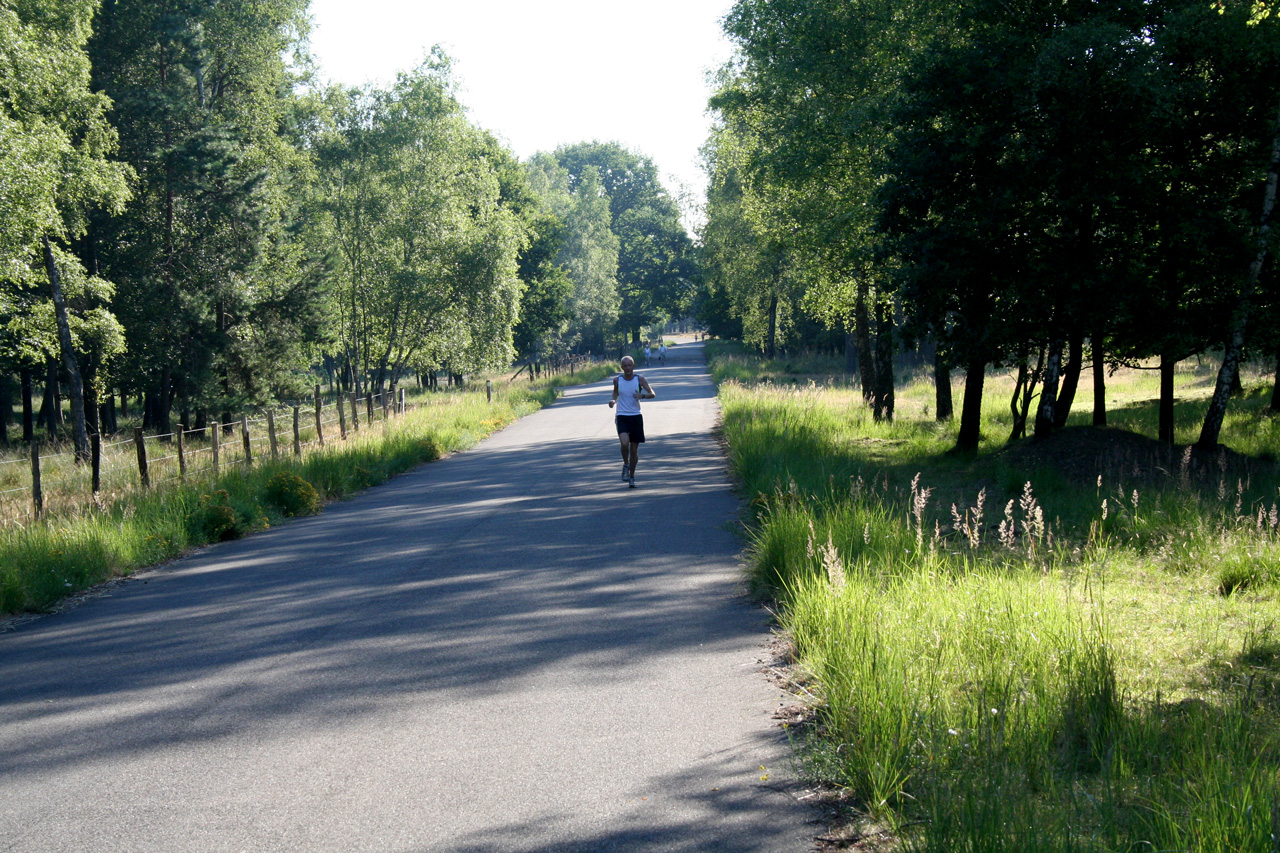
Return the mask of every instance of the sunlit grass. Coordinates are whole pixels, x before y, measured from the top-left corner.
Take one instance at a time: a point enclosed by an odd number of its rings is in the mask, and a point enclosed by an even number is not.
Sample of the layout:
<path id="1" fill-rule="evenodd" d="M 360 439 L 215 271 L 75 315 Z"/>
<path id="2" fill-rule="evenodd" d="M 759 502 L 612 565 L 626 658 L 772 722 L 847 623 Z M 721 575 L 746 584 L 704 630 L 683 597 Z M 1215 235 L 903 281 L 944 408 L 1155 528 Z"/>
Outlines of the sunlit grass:
<path id="1" fill-rule="evenodd" d="M 346 440 L 341 438 L 337 422 L 324 424 L 326 443 L 309 442 L 301 456 L 293 456 L 291 417 L 279 440 L 279 457 L 272 458 L 264 435 L 255 446 L 253 461 L 246 465 L 239 435 L 225 440 L 219 475 L 214 476 L 206 461 L 192 463 L 187 480 L 178 479 L 175 465 L 153 468 L 152 488 L 139 488 L 130 442 L 103 467 L 127 472 L 94 500 L 82 468 L 66 463 L 73 476 L 59 480 L 53 470 L 48 482 L 60 484 L 46 491 L 48 512 L 41 520 L 27 519 L 0 529 L 0 614 L 46 609 L 81 589 L 172 558 L 208 542 L 239 536 L 282 522 L 292 512 L 270 498 L 272 478 L 284 471 L 298 476 L 326 502 L 383 482 L 417 465 L 470 446 L 491 433 L 553 401 L 560 386 L 597 380 L 612 371 L 612 365 L 596 365 L 531 383 L 507 383 L 504 378 L 494 378 L 490 403 L 483 378 L 464 389 L 410 395 L 408 412 L 385 421 L 379 406 L 372 427 L 363 408 L 358 432 L 349 420 Z M 156 457 L 172 453 L 172 445 L 157 445 Z M 207 440 L 189 445 L 197 453 L 208 448 Z M 302 434 L 302 441 L 315 438 L 313 410 L 311 432 Z"/>
<path id="2" fill-rule="evenodd" d="M 901 846 L 911 850 L 1270 850 L 1272 809 L 1280 804 L 1280 568 L 1277 471 L 1262 464 L 1242 475 L 1188 469 L 1133 453 L 1105 459 L 1083 476 L 1063 459 L 1005 451 L 1012 377 L 988 377 L 984 441 L 976 460 L 948 455 L 956 427 L 929 418 L 934 389 L 923 376 L 899 388 L 896 422 L 876 423 L 848 382 L 787 374 L 776 365 L 733 354 L 718 372 L 730 459 L 752 508 L 750 573 L 755 590 L 773 597 L 798 654 L 797 673 L 819 700 L 801 752 L 810 774 L 856 794 L 865 809 L 898 828 Z M 1258 457 L 1273 457 L 1279 447 L 1263 409 L 1262 376 L 1234 405 L 1223 441 Z M 1154 437 L 1156 376 L 1133 370 L 1109 379 L 1113 421 Z M 1179 396 L 1202 412 L 1213 371 L 1192 365 L 1179 373 Z M 1087 422 L 1091 390 L 1082 387 L 1077 404 Z"/>

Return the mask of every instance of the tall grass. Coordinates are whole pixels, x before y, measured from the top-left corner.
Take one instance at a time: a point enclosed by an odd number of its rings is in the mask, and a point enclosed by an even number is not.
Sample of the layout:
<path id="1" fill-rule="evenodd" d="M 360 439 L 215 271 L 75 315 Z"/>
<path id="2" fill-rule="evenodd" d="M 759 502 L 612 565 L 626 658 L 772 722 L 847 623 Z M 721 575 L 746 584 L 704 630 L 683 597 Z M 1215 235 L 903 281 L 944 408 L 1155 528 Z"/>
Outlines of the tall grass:
<path id="1" fill-rule="evenodd" d="M 797 675 L 819 699 L 801 744 L 802 764 L 811 775 L 854 793 L 867 811 L 896 827 L 901 848 L 920 851 L 1273 850 L 1280 819 L 1280 653 L 1276 599 L 1280 585 L 1276 471 L 1262 466 L 1250 478 L 1172 470 L 1153 472 L 1150 458 L 1106 459 L 1086 482 L 1067 460 L 1001 451 L 1007 410 L 989 410 L 984 448 L 976 461 L 946 454 L 954 433 L 924 415 L 933 389 L 922 380 L 899 390 L 899 412 L 919 412 L 890 424 L 872 421 L 852 388 L 803 379 L 784 385 L 762 364 L 763 383 L 747 357 L 733 354 L 720 389 L 731 462 L 751 502 L 751 579 L 757 591 L 774 596 L 797 655 Z M 1265 418 L 1247 407 L 1235 422 L 1247 429 Z M 1260 457 L 1278 448 L 1251 437 Z M 1118 399 L 1130 391 L 1122 379 L 1113 383 Z"/>
<path id="2" fill-rule="evenodd" d="M 299 458 L 284 456 L 226 470 L 219 477 L 168 483 L 156 489 L 124 491 L 102 508 L 83 507 L 24 525 L 0 528 L 0 613 L 47 610 L 70 595 L 98 583 L 167 560 L 209 542 L 240 536 L 283 522 L 297 505 L 312 506 L 362 490 L 445 454 L 472 446 L 477 440 L 554 400 L 557 386 L 597 380 L 611 369 L 603 365 L 579 371 L 576 377 L 558 376 L 539 384 L 510 386 L 495 382 L 492 402 L 488 402 L 483 387 L 425 395 L 419 406 L 377 428 L 350 432 L 346 441 L 330 439 L 326 445 Z M 281 498 L 281 482 L 286 491 L 314 491 L 315 503 Z"/>

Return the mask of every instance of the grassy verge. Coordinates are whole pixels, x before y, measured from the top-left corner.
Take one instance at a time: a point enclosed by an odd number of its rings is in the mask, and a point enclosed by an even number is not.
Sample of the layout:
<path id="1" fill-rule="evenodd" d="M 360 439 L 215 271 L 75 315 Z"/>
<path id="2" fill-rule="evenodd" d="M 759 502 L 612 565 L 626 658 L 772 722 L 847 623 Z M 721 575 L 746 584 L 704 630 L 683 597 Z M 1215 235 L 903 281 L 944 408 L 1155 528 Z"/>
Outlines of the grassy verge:
<path id="1" fill-rule="evenodd" d="M 798 676 L 816 697 L 811 720 L 798 734 L 807 773 L 853 795 L 864 811 L 893 827 L 898 848 L 923 851 L 992 850 L 1271 850 L 1280 808 L 1280 533 L 1277 522 L 1280 478 L 1275 465 L 1228 452 L 1204 458 L 1119 430 L 1069 429 L 1048 446 L 1004 446 L 1006 407 L 993 400 L 983 430 L 988 439 L 976 461 L 948 455 L 954 429 L 924 415 L 934 390 L 923 378 L 899 388 L 899 417 L 894 424 L 874 423 L 851 388 L 780 369 L 724 350 L 716 363 L 731 461 L 752 502 L 752 583 L 778 600 L 783 625 L 795 644 Z M 1239 404 L 1223 440 L 1260 458 L 1278 451 L 1257 390 Z M 1145 374 L 1113 376 L 1110 391 L 1122 423 L 1154 435 Z M 1201 377 L 1188 370 L 1181 392 L 1192 398 Z"/>
<path id="2" fill-rule="evenodd" d="M 0 529 L 0 615 L 43 610 L 90 586 L 172 558 L 211 542 L 234 538 L 281 523 L 289 517 L 318 511 L 325 502 L 343 498 L 447 453 L 470 447 L 484 436 L 555 400 L 557 386 L 595 381 L 612 372 L 612 365 L 600 365 L 540 383 L 511 385 L 495 381 L 492 403 L 488 402 L 482 382 L 468 389 L 421 396 L 418 406 L 380 428 L 364 430 L 301 456 L 258 461 L 248 468 L 237 467 L 217 477 L 170 484 L 154 490 L 121 492 L 108 506 L 50 516 L 30 524 Z"/>

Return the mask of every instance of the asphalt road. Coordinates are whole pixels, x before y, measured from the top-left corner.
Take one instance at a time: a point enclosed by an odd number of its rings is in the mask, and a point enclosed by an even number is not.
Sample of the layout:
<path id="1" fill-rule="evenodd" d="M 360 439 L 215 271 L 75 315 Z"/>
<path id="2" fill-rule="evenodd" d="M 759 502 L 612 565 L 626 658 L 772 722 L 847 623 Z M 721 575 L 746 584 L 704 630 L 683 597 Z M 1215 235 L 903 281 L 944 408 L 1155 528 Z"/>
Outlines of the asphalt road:
<path id="1" fill-rule="evenodd" d="M 787 744 L 771 715 L 786 698 L 759 671 L 770 629 L 765 613 L 742 597 L 732 524 L 736 508 L 712 431 L 718 409 L 698 344 L 674 347 L 667 367 L 642 368 L 660 397 L 645 403 L 646 432 L 634 491 L 622 483 L 607 382 L 568 390 L 560 402 L 511 426 L 474 449 L 417 470 L 306 519 L 197 553 L 117 587 L 107 595 L 0 635 L 0 851 L 804 851 L 812 848 L 815 814 L 796 799 Z"/>

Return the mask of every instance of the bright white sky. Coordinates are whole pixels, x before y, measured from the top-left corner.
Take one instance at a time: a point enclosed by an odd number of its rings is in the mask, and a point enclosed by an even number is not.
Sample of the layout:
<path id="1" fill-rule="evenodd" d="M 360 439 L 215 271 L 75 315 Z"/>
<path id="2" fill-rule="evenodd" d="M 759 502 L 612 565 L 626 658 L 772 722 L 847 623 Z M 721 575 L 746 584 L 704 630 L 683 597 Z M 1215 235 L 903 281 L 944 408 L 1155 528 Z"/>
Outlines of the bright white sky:
<path id="1" fill-rule="evenodd" d="M 312 0 L 312 48 L 321 65 L 321 77 L 340 84 L 389 83 L 397 72 L 417 66 L 431 46 L 439 43 L 454 60 L 461 98 L 474 123 L 495 133 L 522 159 L 562 144 L 596 140 L 617 142 L 654 160 L 670 193 L 692 192 L 699 205 L 706 188 L 697 150 L 707 139 L 709 121 L 704 111 L 711 91 L 705 75 L 728 59 L 732 51 L 718 24 L 733 0 L 487 0 Z M 699 218 L 686 209 L 686 224 Z"/>

